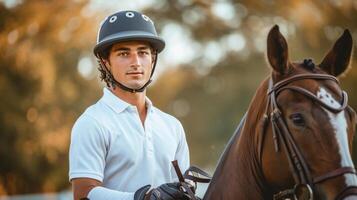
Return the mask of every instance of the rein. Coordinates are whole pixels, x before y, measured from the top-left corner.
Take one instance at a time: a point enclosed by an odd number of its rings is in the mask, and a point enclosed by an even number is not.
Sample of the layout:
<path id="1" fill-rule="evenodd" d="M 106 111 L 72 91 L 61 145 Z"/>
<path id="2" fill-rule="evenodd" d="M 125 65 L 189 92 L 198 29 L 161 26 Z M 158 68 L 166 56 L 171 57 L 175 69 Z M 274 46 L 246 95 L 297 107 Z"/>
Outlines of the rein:
<path id="1" fill-rule="evenodd" d="M 338 113 L 342 111 L 347 107 L 348 101 L 348 97 L 346 92 L 342 91 L 342 99 L 341 106 L 337 108 L 332 107 L 324 102 L 318 97 L 309 91 L 301 87 L 295 86 L 288 86 L 288 84 L 298 80 L 310 79 L 319 80 L 331 80 L 339 84 L 338 80 L 334 76 L 322 74 L 299 74 L 274 84 L 271 76 L 269 83 L 268 96 L 269 96 L 264 118 L 266 124 L 269 118 L 272 125 L 273 139 L 276 153 L 280 150 L 280 145 L 284 148 L 288 163 L 296 184 L 294 188 L 281 191 L 273 196 L 274 200 L 290 198 L 297 199 L 306 199 L 313 200 L 314 185 L 345 174 L 356 174 L 354 167 L 342 167 L 317 177 L 313 177 L 309 169 L 308 164 L 305 160 L 285 122 L 281 111 L 277 103 L 277 98 L 280 93 L 285 90 L 290 90 L 304 95 L 328 110 L 334 113 Z M 348 186 L 337 196 L 336 200 L 338 200 L 352 194 L 357 194 L 357 187 L 352 186 Z M 270 109 L 270 115 L 268 112 Z"/>
<path id="2" fill-rule="evenodd" d="M 197 183 L 209 183 L 211 179 L 211 176 L 207 173 L 199 168 L 194 166 L 190 166 L 185 172 L 183 175 L 179 167 L 177 160 L 175 160 L 171 162 L 179 179 L 180 184 L 183 189 L 188 195 L 190 199 L 191 200 L 199 200 L 201 199 L 195 196 L 195 191 L 197 187 Z M 191 185 L 190 181 L 194 183 L 194 186 Z M 201 176 L 199 175 L 206 177 L 206 178 L 199 177 Z"/>

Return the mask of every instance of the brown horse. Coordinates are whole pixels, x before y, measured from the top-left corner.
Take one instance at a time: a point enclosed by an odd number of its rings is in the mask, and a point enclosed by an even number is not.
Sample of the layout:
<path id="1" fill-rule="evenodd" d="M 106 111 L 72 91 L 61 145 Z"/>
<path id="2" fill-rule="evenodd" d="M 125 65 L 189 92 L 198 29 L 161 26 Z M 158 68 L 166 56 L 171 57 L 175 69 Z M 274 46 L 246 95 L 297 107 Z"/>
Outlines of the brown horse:
<path id="1" fill-rule="evenodd" d="M 233 136 L 220 160 L 206 193 L 203 199 L 226 200 L 291 199 L 357 199 L 357 178 L 350 154 L 356 121 L 356 114 L 347 104 L 347 94 L 341 90 L 336 77 L 342 74 L 348 68 L 352 52 L 352 38 L 349 31 L 345 30 L 343 34 L 337 41 L 320 64 L 315 66 L 310 59 L 300 63 L 289 61 L 287 42 L 280 32 L 278 26 L 274 26 L 269 32 L 267 42 L 267 57 L 273 73 L 260 86 L 251 102 L 242 127 Z"/>

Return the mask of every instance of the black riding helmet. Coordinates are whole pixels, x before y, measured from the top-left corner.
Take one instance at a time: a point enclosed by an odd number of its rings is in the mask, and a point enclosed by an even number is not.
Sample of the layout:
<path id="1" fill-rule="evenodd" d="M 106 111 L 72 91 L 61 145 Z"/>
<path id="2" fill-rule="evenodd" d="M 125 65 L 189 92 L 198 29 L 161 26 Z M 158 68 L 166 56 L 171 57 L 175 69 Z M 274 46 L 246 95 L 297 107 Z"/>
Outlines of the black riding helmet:
<path id="1" fill-rule="evenodd" d="M 127 91 L 134 92 L 142 92 L 145 88 L 151 81 L 151 78 L 155 69 L 156 62 L 157 58 L 157 54 L 163 50 L 165 46 L 164 40 L 158 36 L 153 22 L 150 18 L 143 14 L 136 11 L 121 11 L 107 17 L 101 24 L 100 28 L 98 32 L 97 41 L 93 51 L 96 57 L 99 59 L 102 69 L 108 73 L 109 73 L 111 80 L 113 86 L 117 85 L 121 88 Z M 105 49 L 118 42 L 123 42 L 125 41 L 144 41 L 149 42 L 154 51 L 155 57 L 155 61 L 151 75 L 150 79 L 142 88 L 136 89 L 128 88 L 117 81 L 114 78 L 102 61 L 101 54 Z"/>

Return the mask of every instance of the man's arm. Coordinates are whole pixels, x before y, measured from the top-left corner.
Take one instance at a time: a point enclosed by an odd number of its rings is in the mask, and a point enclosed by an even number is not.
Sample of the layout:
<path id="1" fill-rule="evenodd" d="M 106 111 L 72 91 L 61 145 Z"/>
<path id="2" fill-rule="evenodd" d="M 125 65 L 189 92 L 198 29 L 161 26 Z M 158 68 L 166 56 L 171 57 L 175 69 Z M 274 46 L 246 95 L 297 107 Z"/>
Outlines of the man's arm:
<path id="1" fill-rule="evenodd" d="M 83 198 L 86 198 L 92 200 L 106 200 L 110 199 L 117 200 L 133 200 L 134 198 L 135 193 L 131 192 L 126 192 L 114 190 L 100 186 L 103 184 L 99 181 L 94 179 L 88 178 L 75 178 L 71 180 L 73 191 L 74 200 L 79 200 Z"/>
<path id="2" fill-rule="evenodd" d="M 88 194 L 93 188 L 97 186 L 101 186 L 101 182 L 97 180 L 89 178 L 76 178 L 72 180 L 71 180 L 74 199 L 75 200 L 79 200 L 88 196 Z"/>
<path id="3" fill-rule="evenodd" d="M 154 200 L 189 200 L 189 196 L 180 190 L 180 183 L 169 183 L 163 184 L 156 188 L 150 189 L 150 184 L 138 189 L 135 193 L 129 193 L 111 190 L 106 188 L 100 187 L 103 184 L 99 181 L 94 179 L 86 178 L 76 178 L 71 181 L 73 190 L 74 200 L 79 200 L 83 198 L 89 198 L 90 200 L 113 199 L 118 199 L 143 200 L 147 199 Z M 99 190 L 95 192 L 97 193 L 91 196 L 88 194 L 94 189 Z"/>

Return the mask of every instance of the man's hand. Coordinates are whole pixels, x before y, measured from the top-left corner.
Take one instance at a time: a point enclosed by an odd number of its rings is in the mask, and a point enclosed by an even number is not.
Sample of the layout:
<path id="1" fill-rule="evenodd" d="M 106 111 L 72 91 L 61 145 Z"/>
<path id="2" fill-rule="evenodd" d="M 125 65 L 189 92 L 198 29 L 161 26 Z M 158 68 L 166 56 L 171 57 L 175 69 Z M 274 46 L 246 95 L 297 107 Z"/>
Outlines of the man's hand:
<path id="1" fill-rule="evenodd" d="M 150 190 L 150 185 L 147 185 L 143 187 L 136 191 L 134 196 L 134 200 L 190 200 L 189 196 L 184 192 L 180 190 L 180 183 L 174 182 L 176 183 L 169 183 L 163 184 L 156 188 L 154 188 Z"/>

